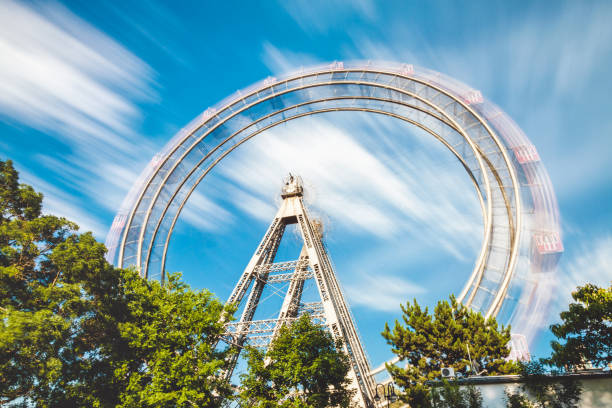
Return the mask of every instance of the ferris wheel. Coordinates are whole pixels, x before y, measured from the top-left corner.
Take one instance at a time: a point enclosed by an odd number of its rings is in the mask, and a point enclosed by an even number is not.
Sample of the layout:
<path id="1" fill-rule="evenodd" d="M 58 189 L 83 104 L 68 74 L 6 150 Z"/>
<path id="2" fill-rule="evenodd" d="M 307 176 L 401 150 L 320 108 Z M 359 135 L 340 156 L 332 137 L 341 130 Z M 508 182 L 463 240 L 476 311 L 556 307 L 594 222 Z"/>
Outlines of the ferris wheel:
<path id="1" fill-rule="evenodd" d="M 279 78 L 270 77 L 230 96 L 202 113 L 170 140 L 150 162 L 132 189 L 114 220 L 107 239 L 108 259 L 119 267 L 136 266 L 143 278 L 163 280 L 168 248 L 172 233 L 183 208 L 196 188 L 216 165 L 246 141 L 276 126 L 302 117 L 340 111 L 357 111 L 396 118 L 424 130 L 448 149 L 471 179 L 481 209 L 483 221 L 482 242 L 472 271 L 462 288 L 457 288 L 459 301 L 487 317 L 494 316 L 503 324 L 512 324 L 513 331 L 530 338 L 541 324 L 552 295 L 550 290 L 558 260 L 563 248 L 556 198 L 548 175 L 535 147 L 515 123 L 497 106 L 484 98 L 479 91 L 440 73 L 408 64 L 353 61 L 339 62 L 306 68 Z"/>

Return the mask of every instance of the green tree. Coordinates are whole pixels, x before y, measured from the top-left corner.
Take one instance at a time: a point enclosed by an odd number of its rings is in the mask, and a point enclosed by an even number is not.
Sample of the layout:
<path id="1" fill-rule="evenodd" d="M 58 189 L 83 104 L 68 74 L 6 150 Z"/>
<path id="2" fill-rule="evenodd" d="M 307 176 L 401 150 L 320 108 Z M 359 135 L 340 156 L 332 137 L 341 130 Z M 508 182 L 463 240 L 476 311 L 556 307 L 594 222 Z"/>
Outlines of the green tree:
<path id="1" fill-rule="evenodd" d="M 551 326 L 551 330 L 558 340 L 551 342 L 553 352 L 550 359 L 551 363 L 559 367 L 573 367 L 582 366 L 585 362 L 590 361 L 597 366 L 607 365 L 612 362 L 612 285 L 606 289 L 589 284 L 578 288 L 572 294 L 575 303 L 570 303 L 568 311 L 563 311 L 560 315 L 562 322 Z"/>
<path id="2" fill-rule="evenodd" d="M 227 350 L 215 350 L 217 342 L 224 331 L 221 317 L 229 311 L 209 291 L 194 291 L 181 281 L 179 274 L 170 274 L 168 283 L 163 286 L 154 281 L 145 281 L 132 272 L 124 277 L 123 286 L 125 291 L 129 318 L 118 324 L 120 339 L 128 344 L 128 358 L 113 359 L 114 379 L 127 385 L 120 395 L 121 402 L 117 407 L 219 407 L 233 392 L 222 374 L 227 365 Z"/>
<path id="3" fill-rule="evenodd" d="M 340 407 L 349 407 L 352 394 L 347 388 L 350 382 L 347 376 L 350 366 L 349 359 L 341 350 L 341 344 L 334 341 L 330 333 L 321 326 L 312 322 L 309 316 L 305 314 L 290 325 L 284 325 L 265 353 L 260 350 L 252 348 L 247 349 L 248 372 L 241 376 L 242 392 L 239 397 L 243 405 L 264 408 L 281 406 L 294 408 L 321 407 L 335 406 Z"/>
<path id="4" fill-rule="evenodd" d="M 458 375 L 474 374 L 470 370 L 470 359 L 489 375 L 515 373 L 518 368 L 515 362 L 505 360 L 510 351 L 507 345 L 510 339 L 510 328 L 499 327 L 494 318 L 485 319 L 481 314 L 474 312 L 460 304 L 451 296 L 449 301 L 439 301 L 432 316 L 427 309 L 421 308 L 416 301 L 401 306 L 403 313 L 403 326 L 397 319 L 392 331 L 387 323 L 382 335 L 392 347 L 392 351 L 400 357 L 400 361 L 407 363 L 406 369 L 391 364 L 387 367 L 397 385 L 406 392 L 400 397 L 414 407 L 429 407 L 431 403 L 431 388 L 425 382 L 440 379 L 442 367 L 452 367 Z"/>
<path id="5" fill-rule="evenodd" d="M 30 186 L 19 184 L 18 174 L 10 161 L 0 161 L 0 307 L 1 316 L 0 347 L 0 403 L 51 391 L 44 385 L 56 382 L 62 373 L 63 361 L 73 359 L 72 347 L 68 340 L 71 333 L 76 330 L 75 319 L 88 311 L 81 296 L 81 286 L 75 283 L 71 271 L 66 274 L 66 279 L 58 285 L 60 270 L 51 258 L 55 250 L 67 240 L 76 230 L 77 226 L 63 218 L 41 215 L 42 195 L 35 192 Z"/>
<path id="6" fill-rule="evenodd" d="M 225 363 L 225 351 L 214 348 L 223 329 L 220 317 L 230 311 L 208 292 L 191 290 L 174 275 L 164 288 L 156 282 L 142 280 L 134 271 L 117 269 L 104 260 L 106 248 L 94 239 L 91 233 L 77 234 L 77 225 L 64 218 L 41 214 L 42 196 L 27 185 L 19 184 L 18 175 L 10 161 L 0 162 L 0 405 L 7 406 L 29 403 L 39 407 L 159 407 L 218 406 L 231 390 L 218 376 Z"/>

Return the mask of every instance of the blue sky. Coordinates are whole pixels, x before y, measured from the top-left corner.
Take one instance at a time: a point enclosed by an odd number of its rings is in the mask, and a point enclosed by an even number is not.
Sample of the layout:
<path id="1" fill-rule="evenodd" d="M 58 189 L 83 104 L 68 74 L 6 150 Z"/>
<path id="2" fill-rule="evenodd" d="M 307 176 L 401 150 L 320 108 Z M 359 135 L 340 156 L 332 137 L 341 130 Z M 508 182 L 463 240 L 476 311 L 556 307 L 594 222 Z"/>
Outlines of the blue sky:
<path id="1" fill-rule="evenodd" d="M 268 76 L 325 61 L 358 59 L 395 60 L 434 69 L 469 84 L 507 112 L 534 142 L 555 186 L 562 218 L 565 250 L 559 265 L 557 302 L 550 308 L 551 323 L 566 304 L 573 286 L 588 281 L 606 285 L 612 278 L 612 163 L 612 117 L 610 69 L 612 65 L 612 5 L 608 2 L 376 2 L 372 1 L 212 2 L 17 2 L 5 0 L 0 5 L 0 157 L 14 159 L 23 179 L 45 193 L 45 210 L 72 218 L 103 240 L 121 201 L 148 161 L 175 133 L 198 114 L 230 94 Z M 428 305 L 460 289 L 471 270 L 480 242 L 481 223 L 477 201 L 466 174 L 445 150 L 414 129 L 390 120 L 359 114 L 338 114 L 300 120 L 261 135 L 224 161 L 198 189 L 179 222 L 170 251 L 168 269 L 182 272 L 194 287 L 208 287 L 225 299 L 276 210 L 279 181 L 289 169 L 304 176 L 312 209 L 326 223 L 328 245 L 374 366 L 391 355 L 379 335 L 383 323 L 398 316 L 397 303 L 413 297 Z M 548 353 L 549 335 L 543 334 L 531 348 L 540 357 Z M 279 256 L 293 258 L 298 243 L 290 238 Z"/>

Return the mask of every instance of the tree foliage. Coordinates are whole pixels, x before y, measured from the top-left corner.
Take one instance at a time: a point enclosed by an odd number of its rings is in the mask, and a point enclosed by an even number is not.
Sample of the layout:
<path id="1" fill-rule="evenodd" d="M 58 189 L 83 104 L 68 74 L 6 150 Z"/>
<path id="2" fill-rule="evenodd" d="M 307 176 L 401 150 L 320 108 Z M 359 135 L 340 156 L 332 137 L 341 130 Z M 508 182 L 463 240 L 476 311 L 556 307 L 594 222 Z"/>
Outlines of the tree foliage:
<path id="1" fill-rule="evenodd" d="M 469 385 L 463 388 L 455 382 L 450 382 L 443 379 L 441 387 L 433 388 L 431 392 L 432 398 L 432 405 L 436 408 L 482 408 L 483 400 L 480 390 L 472 385 Z"/>
<path id="2" fill-rule="evenodd" d="M 568 311 L 563 311 L 560 315 L 562 323 L 552 325 L 551 330 L 558 340 L 551 343 L 553 351 L 550 361 L 558 367 L 578 367 L 584 365 L 588 360 L 597 366 L 606 365 L 612 362 L 612 285 L 606 289 L 589 284 L 578 288 L 572 294 L 575 303 L 570 303 Z"/>
<path id="3" fill-rule="evenodd" d="M 512 408 L 577 408 L 579 403 L 582 391 L 582 387 L 579 381 L 573 378 L 558 376 L 559 372 L 547 370 L 545 362 L 541 360 L 534 360 L 529 362 L 520 364 L 520 372 L 523 384 L 520 388 L 518 392 L 505 391 L 507 407 Z M 528 398 L 527 395 L 531 396 L 533 401 Z"/>
<path id="4" fill-rule="evenodd" d="M 311 407 L 349 407 L 352 394 L 347 388 L 350 382 L 347 376 L 350 366 L 349 359 L 342 351 L 340 343 L 334 341 L 330 333 L 321 326 L 313 323 L 307 313 L 290 325 L 284 325 L 277 336 L 265 352 L 253 348 L 247 349 L 248 372 L 241 376 L 242 384 L 241 402 L 245 406 L 253 406 L 261 408 L 278 407 L 306 408 Z"/>
<path id="5" fill-rule="evenodd" d="M 414 407 L 429 407 L 431 403 L 430 387 L 425 382 L 440 378 L 442 367 L 452 367 L 458 375 L 474 374 L 469 371 L 470 361 L 468 354 L 468 345 L 472 362 L 478 365 L 480 370 L 485 370 L 490 375 L 515 373 L 518 367 L 514 362 L 505 360 L 510 351 L 507 346 L 510 339 L 510 327 L 499 327 L 494 317 L 485 320 L 481 314 L 474 312 L 460 304 L 451 296 L 449 301 L 439 301 L 434 310 L 434 314 L 430 314 L 428 308 L 422 309 L 416 301 L 401 306 L 403 313 L 403 324 L 396 320 L 392 331 L 387 323 L 382 335 L 392 347 L 392 351 L 399 356 L 401 361 L 407 363 L 406 369 L 391 364 L 387 367 L 397 385 L 404 389 L 406 393 L 400 397 Z"/>
<path id="6" fill-rule="evenodd" d="M 180 280 L 180 275 L 171 274 L 167 283 L 163 287 L 157 282 L 147 282 L 132 273 L 125 278 L 123 284 L 126 296 L 129 319 L 122 320 L 118 325 L 121 341 L 126 342 L 129 352 L 128 356 L 112 360 L 114 380 L 126 385 L 120 396 L 120 407 L 219 407 L 231 393 L 230 386 L 222 375 L 227 363 L 227 350 L 216 350 L 217 341 L 224 330 L 221 317 L 228 311 L 209 291 L 194 291 Z"/>
<path id="7" fill-rule="evenodd" d="M 116 269 L 104 260 L 106 248 L 94 239 L 91 233 L 77 234 L 77 225 L 61 217 L 41 214 L 42 196 L 27 185 L 19 184 L 18 175 L 10 161 L 0 163 L 0 405 L 7 406 L 28 403 L 40 407 L 159 407 L 218 406 L 231 390 L 217 376 L 225 363 L 225 351 L 213 348 L 223 330 L 219 317 L 228 310 L 207 291 L 192 291 L 177 276 L 172 276 L 168 285 L 143 280 L 133 271 Z"/>
<path id="8" fill-rule="evenodd" d="M 505 395 L 504 399 L 505 399 L 507 408 L 535 408 L 534 405 L 523 393 L 510 391 L 506 388 L 504 391 Z"/>

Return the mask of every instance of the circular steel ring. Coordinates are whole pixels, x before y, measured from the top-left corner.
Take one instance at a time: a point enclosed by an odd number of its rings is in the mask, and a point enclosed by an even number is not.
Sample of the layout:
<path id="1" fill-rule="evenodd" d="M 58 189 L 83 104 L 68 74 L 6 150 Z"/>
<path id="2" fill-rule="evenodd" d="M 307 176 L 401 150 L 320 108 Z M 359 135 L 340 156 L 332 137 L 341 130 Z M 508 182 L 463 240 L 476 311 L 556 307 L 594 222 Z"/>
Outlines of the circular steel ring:
<path id="1" fill-rule="evenodd" d="M 279 78 L 269 78 L 235 94 L 204 112 L 181 131 L 154 157 L 130 192 L 116 217 L 107 239 L 108 259 L 118 266 L 136 265 L 143 277 L 162 279 L 168 245 L 175 223 L 192 191 L 216 164 L 243 142 L 276 125 L 304 116 L 334 111 L 361 111 L 387 115 L 421 127 L 442 142 L 459 160 L 474 182 L 483 212 L 483 243 L 473 270 L 457 299 L 488 316 L 496 316 L 504 323 L 513 323 L 513 330 L 529 336 L 542 318 L 542 313 L 533 313 L 546 305 L 550 296 L 545 287 L 562 251 L 557 205 L 552 186 L 535 148 L 511 119 L 495 105 L 484 99 L 478 91 L 438 73 L 404 64 L 360 62 L 336 63 L 311 68 Z"/>

